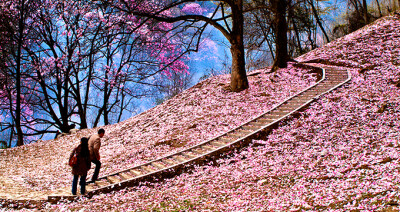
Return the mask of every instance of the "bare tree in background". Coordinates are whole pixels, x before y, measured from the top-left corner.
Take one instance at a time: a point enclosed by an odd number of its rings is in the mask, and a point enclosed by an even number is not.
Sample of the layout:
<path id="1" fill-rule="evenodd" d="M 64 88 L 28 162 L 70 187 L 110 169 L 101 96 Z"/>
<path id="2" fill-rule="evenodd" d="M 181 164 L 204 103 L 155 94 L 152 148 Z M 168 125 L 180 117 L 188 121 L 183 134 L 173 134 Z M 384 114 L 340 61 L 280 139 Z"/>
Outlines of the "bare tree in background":
<path id="1" fill-rule="evenodd" d="M 322 9 L 319 8 L 316 1 L 310 0 L 271 1 L 258 0 L 253 2 L 253 7 L 258 9 L 245 14 L 246 27 L 245 40 L 247 52 L 247 57 L 248 67 L 254 69 L 266 67 L 268 65 L 274 64 L 274 69 L 278 68 L 279 61 L 283 61 L 281 66 L 284 67 L 284 59 L 277 59 L 276 53 L 281 52 L 281 58 L 285 58 L 285 51 L 287 51 L 286 61 L 313 49 L 317 47 L 317 31 L 321 31 L 324 37 L 325 43 L 330 41 L 324 22 L 320 16 Z"/>

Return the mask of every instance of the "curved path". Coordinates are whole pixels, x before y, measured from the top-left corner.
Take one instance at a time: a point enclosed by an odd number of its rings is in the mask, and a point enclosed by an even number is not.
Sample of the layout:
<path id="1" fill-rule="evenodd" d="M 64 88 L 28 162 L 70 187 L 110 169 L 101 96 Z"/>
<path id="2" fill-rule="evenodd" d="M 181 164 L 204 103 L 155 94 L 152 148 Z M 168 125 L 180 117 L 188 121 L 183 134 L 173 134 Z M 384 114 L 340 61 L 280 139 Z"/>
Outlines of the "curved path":
<path id="1" fill-rule="evenodd" d="M 219 157 L 221 154 L 225 154 L 231 150 L 242 147 L 249 144 L 252 140 L 264 135 L 279 124 L 278 123 L 306 107 L 313 101 L 322 95 L 339 87 L 351 79 L 349 71 L 337 69 L 328 68 L 322 70 L 322 78 L 317 83 L 294 95 L 288 98 L 278 105 L 261 115 L 231 130 L 216 137 L 191 147 L 175 153 L 149 162 L 141 165 L 104 176 L 94 183 L 89 184 L 87 187 L 89 197 L 100 193 L 104 193 L 124 188 L 130 186 L 138 185 L 141 182 L 170 177 L 179 174 L 197 164 L 201 164 Z M 64 199 L 72 200 L 80 196 L 72 196 L 54 193 L 56 194 L 49 196 L 47 201 L 54 203 Z"/>

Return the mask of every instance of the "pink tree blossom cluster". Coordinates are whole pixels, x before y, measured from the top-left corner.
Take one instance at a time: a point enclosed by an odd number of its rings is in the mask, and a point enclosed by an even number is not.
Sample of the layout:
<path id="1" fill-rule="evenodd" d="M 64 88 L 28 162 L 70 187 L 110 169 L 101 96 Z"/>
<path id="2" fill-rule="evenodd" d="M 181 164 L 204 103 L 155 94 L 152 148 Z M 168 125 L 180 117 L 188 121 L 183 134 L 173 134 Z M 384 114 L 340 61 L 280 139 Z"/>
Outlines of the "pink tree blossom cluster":
<path id="1" fill-rule="evenodd" d="M 206 9 L 201 7 L 198 3 L 188 3 L 187 5 L 186 3 L 182 9 L 182 12 L 186 14 L 190 14 L 201 15 L 207 11 Z"/>

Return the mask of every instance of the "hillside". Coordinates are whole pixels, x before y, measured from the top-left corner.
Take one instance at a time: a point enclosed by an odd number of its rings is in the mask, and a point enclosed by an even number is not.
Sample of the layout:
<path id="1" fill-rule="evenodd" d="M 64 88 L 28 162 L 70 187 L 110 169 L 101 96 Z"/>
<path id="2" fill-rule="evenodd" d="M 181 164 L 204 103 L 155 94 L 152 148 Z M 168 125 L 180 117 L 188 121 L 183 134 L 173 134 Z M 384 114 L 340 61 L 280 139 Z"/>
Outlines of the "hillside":
<path id="1" fill-rule="evenodd" d="M 225 89 L 229 84 L 229 76 L 223 76 L 205 80 L 164 103 L 123 122 L 113 125 L 104 127 L 106 134 L 102 141 L 101 153 L 102 169 L 100 175 L 125 169 L 196 144 L 222 133 L 233 127 L 254 117 L 265 111 L 289 96 L 303 89 L 316 81 L 315 75 L 308 70 L 291 67 L 281 71 L 275 75 L 265 73 L 265 70 L 260 70 L 253 77 L 249 77 L 250 89 L 240 93 L 229 92 Z M 59 138 L 55 140 L 45 141 L 11 149 L 0 150 L 0 198 L 17 199 L 45 199 L 52 191 L 65 188 L 70 191 L 71 178 L 70 167 L 66 164 L 70 153 L 75 146 L 79 144 L 81 137 L 96 133 L 98 129 L 80 130 L 77 134 Z M 90 176 L 94 169 L 89 172 Z"/>
<path id="2" fill-rule="evenodd" d="M 181 211 L 190 210 L 229 211 L 268 211 L 335 210 L 339 211 L 362 210 L 380 210 L 398 207 L 399 199 L 400 98 L 400 48 L 400 17 L 389 15 L 353 33 L 297 58 L 298 61 L 348 68 L 351 72 L 352 81 L 343 87 L 328 94 L 319 99 L 297 117 L 284 124 L 264 139 L 253 141 L 254 145 L 243 149 L 232 157 L 220 160 L 215 164 L 198 167 L 191 173 L 186 173 L 159 183 L 143 185 L 108 194 L 96 196 L 89 200 L 85 198 L 77 202 L 46 206 L 45 210 L 74 210 L 84 208 L 102 211 L 116 210 L 129 211 Z M 221 76 L 206 80 L 161 105 L 118 124 L 104 127 L 107 133 L 101 150 L 103 166 L 101 174 L 113 172 L 187 147 L 219 134 L 267 110 L 287 97 L 315 82 L 315 76 L 307 70 L 290 66 L 274 74 L 267 74 L 265 70 L 249 78 L 251 89 L 240 93 L 231 93 L 225 90 L 230 76 Z M 58 139 L 0 151 L 0 197 L 14 198 L 19 190 L 20 198 L 35 197 L 40 199 L 45 194 L 60 187 L 70 187 L 71 176 L 66 161 L 70 151 L 78 142 L 79 137 L 94 133 L 96 128 Z"/>

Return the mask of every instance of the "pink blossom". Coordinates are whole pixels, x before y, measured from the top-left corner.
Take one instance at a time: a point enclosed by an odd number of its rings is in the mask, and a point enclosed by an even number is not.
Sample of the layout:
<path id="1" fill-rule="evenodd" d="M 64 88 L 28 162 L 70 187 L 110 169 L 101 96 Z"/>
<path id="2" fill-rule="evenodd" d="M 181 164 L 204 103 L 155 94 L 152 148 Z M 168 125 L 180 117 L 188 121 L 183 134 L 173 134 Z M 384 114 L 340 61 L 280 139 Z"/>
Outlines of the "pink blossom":
<path id="1" fill-rule="evenodd" d="M 200 15 L 207 11 L 206 9 L 201 7 L 198 3 L 187 3 L 189 4 L 184 4 L 186 5 L 182 8 L 182 12 L 187 14 L 191 14 Z"/>

